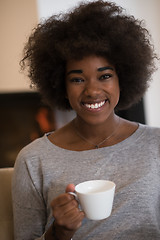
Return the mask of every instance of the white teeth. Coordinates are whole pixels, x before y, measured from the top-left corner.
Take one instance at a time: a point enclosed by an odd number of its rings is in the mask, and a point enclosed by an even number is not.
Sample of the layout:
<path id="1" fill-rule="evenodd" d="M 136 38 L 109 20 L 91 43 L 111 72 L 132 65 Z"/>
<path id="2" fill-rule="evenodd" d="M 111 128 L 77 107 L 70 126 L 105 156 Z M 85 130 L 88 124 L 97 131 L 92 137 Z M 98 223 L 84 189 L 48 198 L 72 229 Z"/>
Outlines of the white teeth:
<path id="1" fill-rule="evenodd" d="M 105 103 L 105 101 L 101 101 L 103 102 L 92 104 L 85 104 L 85 105 L 87 108 L 96 109 L 103 106 Z"/>
<path id="2" fill-rule="evenodd" d="M 98 105 L 100 108 L 102 106 L 100 102 Z"/>

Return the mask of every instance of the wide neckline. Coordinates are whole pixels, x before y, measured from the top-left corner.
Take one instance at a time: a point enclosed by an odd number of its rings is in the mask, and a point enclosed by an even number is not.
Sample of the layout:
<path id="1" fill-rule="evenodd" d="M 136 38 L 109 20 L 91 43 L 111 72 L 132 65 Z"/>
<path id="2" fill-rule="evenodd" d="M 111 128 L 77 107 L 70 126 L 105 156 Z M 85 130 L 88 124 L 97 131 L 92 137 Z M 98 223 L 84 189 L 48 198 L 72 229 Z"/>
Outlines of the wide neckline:
<path id="1" fill-rule="evenodd" d="M 146 125 L 145 125 L 138 123 L 138 127 L 134 133 L 127 138 L 118 143 L 117 143 L 113 145 L 100 148 L 96 149 L 84 150 L 81 151 L 73 150 L 66 149 L 59 146 L 58 146 L 52 142 L 48 139 L 48 135 L 51 133 L 46 133 L 43 137 L 45 140 L 49 148 L 52 149 L 63 152 L 76 153 L 84 154 L 87 153 L 87 154 L 91 152 L 93 153 L 101 152 L 105 150 L 105 152 L 109 150 L 114 149 L 116 150 L 118 148 L 124 149 L 128 148 L 128 146 L 136 142 L 143 134 L 146 128 Z"/>

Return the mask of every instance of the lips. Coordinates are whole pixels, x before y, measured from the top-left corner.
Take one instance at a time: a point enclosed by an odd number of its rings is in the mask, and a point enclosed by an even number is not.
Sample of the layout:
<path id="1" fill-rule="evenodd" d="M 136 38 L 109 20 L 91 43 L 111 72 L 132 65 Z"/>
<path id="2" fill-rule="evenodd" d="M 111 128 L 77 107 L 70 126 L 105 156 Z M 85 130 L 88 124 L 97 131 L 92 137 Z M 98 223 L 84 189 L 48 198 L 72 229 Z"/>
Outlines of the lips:
<path id="1" fill-rule="evenodd" d="M 84 106 L 89 109 L 96 109 L 100 108 L 105 104 L 107 100 L 104 100 L 100 102 L 90 103 L 83 103 Z"/>

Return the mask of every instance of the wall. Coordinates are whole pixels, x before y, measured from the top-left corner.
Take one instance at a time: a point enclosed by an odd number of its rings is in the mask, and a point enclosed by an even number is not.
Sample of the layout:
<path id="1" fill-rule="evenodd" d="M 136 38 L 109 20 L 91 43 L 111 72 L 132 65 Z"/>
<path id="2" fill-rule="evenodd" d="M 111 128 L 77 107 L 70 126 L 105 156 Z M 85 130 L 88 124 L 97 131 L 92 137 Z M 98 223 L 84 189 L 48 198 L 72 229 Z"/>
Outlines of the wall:
<path id="1" fill-rule="evenodd" d="M 32 28 L 37 24 L 38 20 L 37 9 L 37 5 L 36 0 L 0 0 L 0 27 L 1 31 L 0 44 L 0 51 L 1 55 L 0 62 L 0 92 L 6 92 L 29 91 L 29 84 L 27 80 L 24 75 L 19 72 L 20 71 L 19 62 L 22 56 L 22 52 L 23 46 L 26 41 L 27 36 L 30 34 Z"/>
<path id="2" fill-rule="evenodd" d="M 119 4 L 123 7 L 126 8 L 129 13 L 134 15 L 135 17 L 140 19 L 144 19 L 146 25 L 152 36 L 153 42 L 155 49 L 159 56 L 160 58 L 160 27 L 159 29 L 160 15 L 159 13 L 160 9 L 160 1 L 158 0 L 115 0 L 115 2 Z M 160 99 L 160 93 L 159 95 L 160 89 L 160 62 L 157 61 L 157 64 L 158 70 L 154 73 L 152 81 L 148 90 L 145 96 L 145 102 L 144 100 L 145 108 L 145 112 L 146 116 L 147 124 L 152 126 L 156 126 L 160 127 L 160 109 L 159 105 Z"/>

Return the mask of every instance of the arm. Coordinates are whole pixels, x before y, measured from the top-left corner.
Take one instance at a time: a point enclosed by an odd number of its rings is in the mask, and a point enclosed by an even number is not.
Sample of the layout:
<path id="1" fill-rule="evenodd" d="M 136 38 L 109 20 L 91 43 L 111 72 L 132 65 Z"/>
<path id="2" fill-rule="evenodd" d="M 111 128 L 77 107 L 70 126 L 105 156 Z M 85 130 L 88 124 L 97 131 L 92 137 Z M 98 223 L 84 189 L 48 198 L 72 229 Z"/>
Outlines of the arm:
<path id="1" fill-rule="evenodd" d="M 31 173 L 29 169 L 30 169 L 26 162 L 23 154 L 20 154 L 17 160 L 15 165 L 12 186 L 13 211 L 14 221 L 14 234 L 15 240 L 28 240 L 39 239 L 40 236 L 42 236 L 45 230 L 46 220 L 46 208 L 45 203 L 43 197 L 40 192 L 40 184 L 38 185 L 36 181 L 33 177 L 34 173 Z"/>

